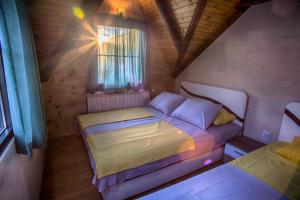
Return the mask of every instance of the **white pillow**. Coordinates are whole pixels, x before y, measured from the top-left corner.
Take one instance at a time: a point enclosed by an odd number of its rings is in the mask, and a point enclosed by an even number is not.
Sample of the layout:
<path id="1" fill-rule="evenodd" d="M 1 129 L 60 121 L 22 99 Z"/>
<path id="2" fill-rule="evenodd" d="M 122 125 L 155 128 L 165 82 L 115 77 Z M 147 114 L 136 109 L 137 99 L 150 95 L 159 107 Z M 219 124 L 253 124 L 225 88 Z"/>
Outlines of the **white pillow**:
<path id="1" fill-rule="evenodd" d="M 219 104 L 215 104 L 208 102 L 204 101 L 200 101 L 192 99 L 186 99 L 179 107 L 172 112 L 171 116 L 182 120 L 190 123 L 205 130 L 209 127 L 216 117 L 218 113 L 222 107 L 223 106 Z"/>

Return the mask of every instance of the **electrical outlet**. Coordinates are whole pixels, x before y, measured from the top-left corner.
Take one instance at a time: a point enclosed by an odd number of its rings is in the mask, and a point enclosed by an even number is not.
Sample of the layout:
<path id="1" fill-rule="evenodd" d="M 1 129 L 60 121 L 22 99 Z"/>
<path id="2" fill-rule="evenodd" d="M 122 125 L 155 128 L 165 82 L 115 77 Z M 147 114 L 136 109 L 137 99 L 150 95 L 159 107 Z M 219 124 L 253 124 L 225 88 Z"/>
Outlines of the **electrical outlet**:
<path id="1" fill-rule="evenodd" d="M 268 131 L 264 130 L 263 131 L 261 137 L 261 141 L 266 144 L 270 144 L 272 141 L 272 133 Z"/>

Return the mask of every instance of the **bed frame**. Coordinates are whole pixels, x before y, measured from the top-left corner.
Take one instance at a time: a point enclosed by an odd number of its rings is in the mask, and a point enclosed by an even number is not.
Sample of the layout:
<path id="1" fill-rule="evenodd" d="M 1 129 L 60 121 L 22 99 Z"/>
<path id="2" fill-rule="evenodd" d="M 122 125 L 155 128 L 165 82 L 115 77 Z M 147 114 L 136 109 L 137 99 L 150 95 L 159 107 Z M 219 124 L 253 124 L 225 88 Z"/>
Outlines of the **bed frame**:
<path id="1" fill-rule="evenodd" d="M 193 158 L 165 167 L 161 169 L 145 175 L 137 177 L 111 187 L 102 192 L 101 193 L 104 200 L 112 200 L 125 199 L 136 195 L 181 177 L 204 167 L 210 164 L 222 159 L 224 149 L 221 147 L 209 152 L 205 153 Z M 243 126 L 244 119 L 246 111 L 248 96 L 243 92 L 229 89 L 188 82 L 182 82 L 180 94 L 186 96 L 193 98 L 200 98 L 217 103 L 222 104 L 224 108 L 237 116 L 236 124 Z"/>
<path id="2" fill-rule="evenodd" d="M 291 142 L 295 136 L 300 136 L 300 102 L 294 102 L 292 103 L 291 103 L 286 106 L 283 118 L 279 135 L 279 140 L 282 141 Z M 199 177 L 208 179 L 208 176 L 204 176 L 200 173 L 197 180 L 201 180 L 200 179 Z M 177 186 L 170 186 L 170 187 L 177 188 L 175 189 L 181 188 L 178 184 Z M 215 184 L 222 184 L 222 182 L 220 182 L 216 181 Z M 159 196 L 152 196 L 152 199 L 154 198 L 159 198 Z M 196 188 L 190 188 L 190 191 L 194 191 L 192 190 Z M 278 199 L 281 199 L 280 196 L 282 197 L 284 196 L 279 195 Z M 188 188 L 184 188 L 186 192 Z M 194 180 L 193 184 L 197 183 Z M 264 196 L 265 200 L 268 197 Z M 198 192 L 198 195 L 202 193 Z M 245 187 L 244 189 L 249 189 Z M 217 192 L 223 192 L 221 191 L 217 191 Z M 165 193 L 167 192 L 163 193 L 161 194 L 167 194 Z M 215 190 L 212 192 L 216 192 Z M 163 196 L 161 195 L 161 197 L 165 197 Z M 218 167 L 219 168 L 223 166 Z M 170 190 L 167 191 L 170 192 Z M 198 183 L 201 184 L 203 183 Z M 147 198 L 150 199 L 151 199 L 151 198 Z M 230 198 L 225 198 L 228 199 Z M 284 199 L 286 198 L 281 198 Z"/>
<path id="3" fill-rule="evenodd" d="M 290 103 L 286 106 L 282 122 L 281 126 L 278 140 L 281 141 L 291 142 L 295 136 L 300 136 L 300 102 L 293 102 L 291 103 Z"/>

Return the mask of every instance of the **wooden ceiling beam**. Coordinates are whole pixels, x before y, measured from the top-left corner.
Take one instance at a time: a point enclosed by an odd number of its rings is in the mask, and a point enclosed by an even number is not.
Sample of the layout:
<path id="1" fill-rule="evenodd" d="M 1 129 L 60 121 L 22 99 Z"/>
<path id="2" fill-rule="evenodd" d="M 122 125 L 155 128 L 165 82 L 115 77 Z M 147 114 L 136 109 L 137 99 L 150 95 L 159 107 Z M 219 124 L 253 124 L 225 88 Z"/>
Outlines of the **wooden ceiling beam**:
<path id="1" fill-rule="evenodd" d="M 166 25 L 176 48 L 179 54 L 182 50 L 182 38 L 179 30 L 174 18 L 171 13 L 172 10 L 169 8 L 168 7 L 166 0 L 155 0 L 156 4 L 157 5 L 161 15 Z"/>
<path id="2" fill-rule="evenodd" d="M 207 42 L 203 45 L 193 53 L 191 57 L 190 57 L 180 65 L 175 68 L 176 70 L 173 71 L 173 77 L 176 77 L 187 67 L 203 52 L 228 28 L 249 8 L 250 7 L 241 7 L 238 12 L 226 23 L 225 27 L 217 33 L 215 34 L 214 35 L 212 39 L 205 41 Z"/>
<path id="3" fill-rule="evenodd" d="M 190 23 L 185 36 L 184 41 L 184 45 L 183 43 L 184 49 L 183 47 L 184 51 L 186 51 L 193 36 L 200 19 L 203 13 L 204 9 L 206 5 L 207 0 L 198 0 L 194 11 L 193 16 Z"/>
<path id="4" fill-rule="evenodd" d="M 67 27 L 67 29 L 64 34 L 57 46 L 54 50 L 52 54 L 48 63 L 40 69 L 41 82 L 47 82 L 63 57 L 69 50 L 73 48 L 74 44 L 75 36 L 79 35 L 83 30 L 82 23 L 79 22 L 79 19 L 74 16 L 74 17 L 71 21 Z M 83 19 L 87 21 L 91 20 L 91 19 L 103 2 L 103 0 L 83 0 L 80 7 L 84 13 L 86 17 Z"/>
<path id="5" fill-rule="evenodd" d="M 207 0 L 198 0 L 190 23 L 185 36 L 181 46 L 182 46 L 182 48 L 177 58 L 175 67 L 173 71 L 177 71 L 177 68 L 182 64 L 183 58 L 184 58 L 188 48 L 193 36 L 198 24 L 201 17 L 205 8 Z"/>
<path id="6" fill-rule="evenodd" d="M 238 6 L 239 7 L 248 7 L 256 5 L 262 3 L 270 1 L 271 0 L 244 0 L 243 2 L 242 0 Z"/>

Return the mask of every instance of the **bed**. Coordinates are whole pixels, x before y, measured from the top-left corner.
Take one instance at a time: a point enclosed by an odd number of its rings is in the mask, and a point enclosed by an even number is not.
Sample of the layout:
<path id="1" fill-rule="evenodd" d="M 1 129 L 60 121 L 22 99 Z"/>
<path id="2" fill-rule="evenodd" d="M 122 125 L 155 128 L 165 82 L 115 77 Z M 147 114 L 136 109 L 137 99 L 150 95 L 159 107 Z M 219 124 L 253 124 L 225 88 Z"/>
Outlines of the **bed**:
<path id="1" fill-rule="evenodd" d="M 300 199 L 300 167 L 299 163 L 295 163 L 275 153 L 278 149 L 288 146 L 295 136 L 300 136 L 300 103 L 291 103 L 286 106 L 279 136 L 279 141 L 261 148 L 243 157 L 204 173 L 193 177 L 184 181 L 159 191 L 140 198 L 144 200 L 160 199 L 164 200 L 173 199 L 207 199 L 211 200 L 218 199 L 230 200 L 235 199 L 241 200 L 248 199 L 267 200 Z"/>
<path id="2" fill-rule="evenodd" d="M 167 115 L 152 107 L 132 108 L 124 111 L 118 111 L 114 114 L 109 113 L 105 118 L 99 121 L 80 123 L 80 132 L 87 148 L 91 164 L 94 174 L 93 183 L 98 189 L 104 199 L 124 199 L 133 196 L 199 169 L 221 159 L 223 154 L 223 146 L 227 140 L 240 135 L 243 125 L 247 102 L 247 95 L 243 92 L 195 83 L 183 82 L 181 86 L 180 94 L 185 97 L 200 99 L 222 104 L 224 108 L 235 114 L 237 117 L 235 121 L 226 125 L 216 126 L 211 126 L 205 130 L 186 122 Z M 126 168 L 116 173 L 104 173 L 105 176 L 100 176 L 96 166 L 98 162 L 94 160 L 93 149 L 87 139 L 105 133 L 114 133 L 129 130 L 136 127 L 140 127 L 163 122 L 171 125 L 179 130 L 184 132 L 193 139 L 195 145 L 193 149 L 188 149 L 173 155 L 138 166 Z M 115 119 L 124 114 L 136 112 L 136 110 L 140 117 L 125 116 L 124 120 Z M 109 118 L 114 118 L 115 121 L 110 122 Z M 149 113 L 145 115 L 144 111 Z"/>

